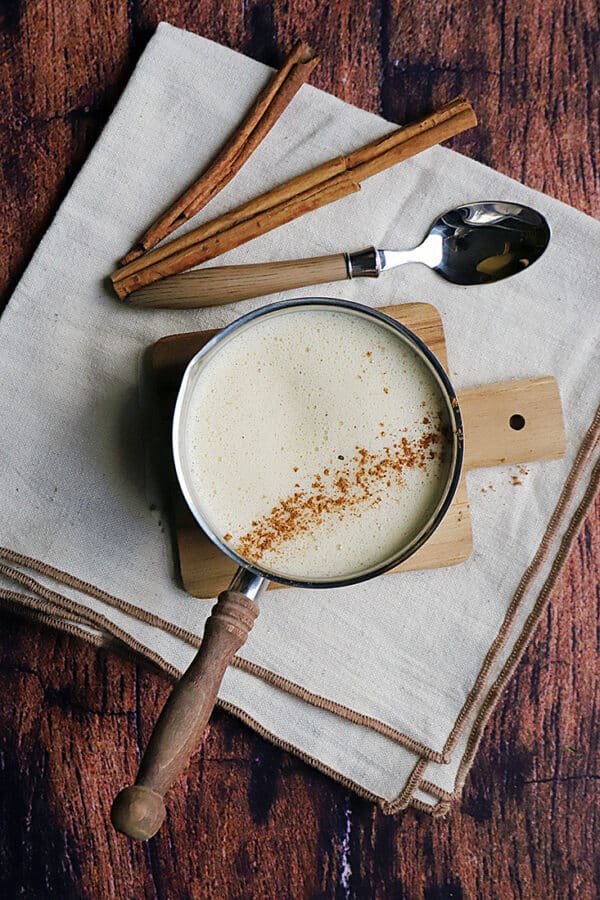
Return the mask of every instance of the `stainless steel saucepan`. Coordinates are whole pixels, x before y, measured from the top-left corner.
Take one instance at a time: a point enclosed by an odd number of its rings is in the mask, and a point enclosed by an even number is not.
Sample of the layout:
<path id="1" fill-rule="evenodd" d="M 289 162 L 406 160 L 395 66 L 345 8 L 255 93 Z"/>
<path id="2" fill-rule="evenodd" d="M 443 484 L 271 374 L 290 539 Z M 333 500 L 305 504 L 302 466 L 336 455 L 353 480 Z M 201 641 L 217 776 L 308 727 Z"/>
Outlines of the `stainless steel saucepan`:
<path id="1" fill-rule="evenodd" d="M 173 690 L 160 715 L 141 763 L 135 784 L 120 791 L 113 804 L 111 816 L 115 828 L 133 838 L 146 840 L 158 831 L 165 817 L 164 795 L 185 767 L 191 755 L 198 747 L 215 703 L 219 687 L 228 664 L 245 641 L 259 611 L 257 601 L 270 580 L 305 588 L 329 588 L 357 583 L 377 576 L 403 562 L 428 540 L 441 522 L 454 496 L 460 477 L 463 455 L 462 421 L 456 394 L 440 362 L 419 338 L 401 324 L 379 312 L 355 303 L 335 299 L 315 298 L 276 303 L 245 315 L 221 331 L 196 354 L 187 366 L 176 402 L 173 425 L 173 452 L 179 484 L 186 500 L 199 525 L 221 551 L 233 559 L 239 566 L 227 590 L 221 593 L 206 623 L 201 647 L 192 663 Z M 293 579 L 284 577 L 240 556 L 210 525 L 208 517 L 197 501 L 183 445 L 192 394 L 208 362 L 221 352 L 227 342 L 244 334 L 245 340 L 252 341 L 252 329 L 267 318 L 286 315 L 303 309 L 332 311 L 342 316 L 362 317 L 375 322 L 392 334 L 418 357 L 434 378 L 447 410 L 447 424 L 444 450 L 449 460 L 446 477 L 440 481 L 439 491 L 433 511 L 414 533 L 386 559 L 344 578 L 317 579 L 309 572 L 302 578 Z M 336 346 L 335 328 L 332 324 L 331 345 Z"/>

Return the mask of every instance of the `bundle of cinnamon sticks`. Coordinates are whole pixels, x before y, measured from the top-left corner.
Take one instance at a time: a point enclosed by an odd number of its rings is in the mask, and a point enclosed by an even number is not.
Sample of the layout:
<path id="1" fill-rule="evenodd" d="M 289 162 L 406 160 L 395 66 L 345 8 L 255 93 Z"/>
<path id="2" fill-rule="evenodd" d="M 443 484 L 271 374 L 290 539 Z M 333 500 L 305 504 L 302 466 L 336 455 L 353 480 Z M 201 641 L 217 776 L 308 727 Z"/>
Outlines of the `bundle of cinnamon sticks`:
<path id="1" fill-rule="evenodd" d="M 116 293 L 123 299 L 136 290 L 162 278 L 181 272 L 212 259 L 296 218 L 359 190 L 362 181 L 475 125 L 476 116 L 468 101 L 461 97 L 447 103 L 433 113 L 364 146 L 346 156 L 335 157 L 244 204 L 155 249 L 155 245 L 198 211 L 230 181 L 265 137 L 318 63 L 318 59 L 306 44 L 298 44 L 259 97 L 242 125 L 207 170 L 146 232 L 135 247 L 123 258 L 121 266 L 110 276 Z"/>

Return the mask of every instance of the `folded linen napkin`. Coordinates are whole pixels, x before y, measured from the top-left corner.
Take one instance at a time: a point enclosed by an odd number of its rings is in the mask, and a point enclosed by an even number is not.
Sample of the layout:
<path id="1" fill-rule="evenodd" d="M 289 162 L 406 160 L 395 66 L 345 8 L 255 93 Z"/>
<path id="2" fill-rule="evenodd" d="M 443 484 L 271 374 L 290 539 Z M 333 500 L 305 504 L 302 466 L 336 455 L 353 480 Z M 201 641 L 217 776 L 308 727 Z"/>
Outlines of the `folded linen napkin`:
<path id="1" fill-rule="evenodd" d="M 265 594 L 254 630 L 223 682 L 219 702 L 262 733 L 392 812 L 411 804 L 441 815 L 463 782 L 490 709 L 527 642 L 597 484 L 599 467 L 598 360 L 600 321 L 593 311 L 600 278 L 599 223 L 448 149 L 435 148 L 365 182 L 360 193 L 311 214 L 220 258 L 220 264 L 316 255 L 369 245 L 410 246 L 419 241 L 434 215 L 457 204 L 487 197 L 522 201 L 540 209 L 550 220 L 554 238 L 542 261 L 516 278 L 480 289 L 451 286 L 423 267 L 411 267 L 377 281 L 338 283 L 330 293 L 375 306 L 418 300 L 432 301 L 443 315 L 453 380 L 458 387 L 552 373 L 559 379 L 569 444 L 565 460 L 532 464 L 516 490 L 506 469 L 493 472 L 495 492 L 482 494 L 491 472 L 469 474 L 475 550 L 466 564 L 448 569 L 388 576 L 350 588 L 321 591 L 279 590 Z M 162 24 L 149 44 L 111 118 L 19 284 L 0 323 L 0 545 L 0 597 L 35 616 L 96 641 L 99 633 L 116 636 L 175 675 L 190 663 L 211 604 L 190 598 L 177 585 L 169 538 L 164 532 L 144 463 L 146 442 L 138 397 L 140 357 L 147 346 L 165 334 L 223 326 L 263 300 L 188 312 L 131 310 L 115 300 L 104 281 L 119 255 L 214 155 L 270 74 L 267 67 L 204 39 Z M 239 175 L 194 222 L 210 217 L 330 157 L 390 131 L 391 125 L 307 85 Z"/>

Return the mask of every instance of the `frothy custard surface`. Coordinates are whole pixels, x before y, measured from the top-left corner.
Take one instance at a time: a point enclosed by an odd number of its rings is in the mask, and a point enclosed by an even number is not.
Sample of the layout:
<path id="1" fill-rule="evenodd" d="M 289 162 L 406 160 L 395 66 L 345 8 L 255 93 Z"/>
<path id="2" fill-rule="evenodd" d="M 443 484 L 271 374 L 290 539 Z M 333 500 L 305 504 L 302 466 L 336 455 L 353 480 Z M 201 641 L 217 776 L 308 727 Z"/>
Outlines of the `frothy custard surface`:
<path id="1" fill-rule="evenodd" d="M 343 311 L 304 308 L 265 318 L 230 338 L 206 363 L 195 384 L 186 421 L 184 452 L 195 501 L 214 531 L 242 556 L 277 575 L 303 580 L 343 579 L 383 564 L 419 533 L 439 502 L 447 480 L 450 460 L 445 444 L 449 433 L 449 414 L 436 381 L 415 352 L 384 325 Z"/>

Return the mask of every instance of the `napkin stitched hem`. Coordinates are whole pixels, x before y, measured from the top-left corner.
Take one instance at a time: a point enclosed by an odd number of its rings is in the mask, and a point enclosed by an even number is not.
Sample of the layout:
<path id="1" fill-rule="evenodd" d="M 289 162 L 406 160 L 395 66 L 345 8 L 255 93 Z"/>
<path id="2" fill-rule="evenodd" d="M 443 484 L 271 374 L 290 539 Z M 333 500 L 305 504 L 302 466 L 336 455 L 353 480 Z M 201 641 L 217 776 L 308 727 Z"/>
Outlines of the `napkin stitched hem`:
<path id="1" fill-rule="evenodd" d="M 591 456 L 600 437 L 600 407 L 583 441 L 562 490 L 543 537 L 532 561 L 525 571 L 509 605 L 497 636 L 489 648 L 480 671 L 451 732 L 444 748 L 445 753 L 450 753 L 456 744 L 466 718 L 481 695 L 491 668 L 500 651 L 507 641 L 511 627 L 521 606 L 528 588 L 549 557 L 552 550 L 552 543 L 561 527 L 567 506 L 581 477 L 585 466 Z M 563 543 L 561 542 L 552 566 L 551 575 L 554 570 L 554 566 L 559 560 L 559 569 L 564 563 L 566 555 L 562 556 Z M 577 517 L 579 510 L 575 510 L 573 518 Z"/>
<path id="2" fill-rule="evenodd" d="M 10 608 L 26 618 L 67 633 L 103 649 L 112 647 L 107 642 L 107 637 L 113 637 L 126 649 L 131 649 L 151 662 L 160 670 L 176 680 L 180 677 L 179 671 L 159 655 L 140 644 L 112 623 L 101 624 L 104 617 L 96 613 L 89 617 L 89 622 L 85 622 L 85 617 L 69 612 L 69 620 L 65 619 L 66 612 L 51 613 L 46 610 L 61 608 L 46 598 L 33 597 L 17 592 L 0 589 L 0 600 L 4 600 Z M 410 776 L 397 798 L 392 801 L 387 801 L 308 754 L 270 732 L 243 710 L 228 701 L 217 698 L 216 705 L 234 715 L 269 742 L 300 759 L 370 802 L 377 803 L 385 814 L 393 814 L 420 802 L 409 795 L 419 787 L 427 788 L 420 777 L 426 765 L 426 760 L 419 758 Z M 101 633 L 94 634 L 84 630 L 75 623 L 89 626 L 91 622 L 102 629 Z M 432 814 L 432 808 L 422 803 L 425 810 Z M 64 597 L 68 604 L 79 605 Z M 40 598 L 45 607 L 38 606 Z"/>
<path id="3" fill-rule="evenodd" d="M 510 655 L 497 678 L 490 687 L 469 735 L 467 746 L 460 762 L 453 793 L 449 795 L 452 800 L 460 795 L 483 733 L 500 693 L 516 668 L 543 613 L 546 608 L 551 594 L 560 576 L 572 546 L 600 488 L 600 459 L 598 459 L 592 471 L 585 494 L 570 521 L 561 542 L 560 548 L 553 562 L 550 572 L 526 621 L 521 632 L 517 638 Z M 600 437 L 600 411 L 596 414 L 594 434 L 588 432 L 588 436 L 593 438 L 589 451 L 590 456 Z"/>
<path id="4" fill-rule="evenodd" d="M 545 582 L 505 664 L 497 678 L 490 687 L 473 725 L 459 768 L 453 794 L 444 791 L 422 777 L 429 758 L 410 747 L 420 757 L 400 794 L 392 802 L 379 797 L 307 754 L 269 732 L 242 710 L 225 701 L 217 701 L 221 707 L 231 712 L 275 745 L 292 753 L 367 799 L 378 803 L 385 814 L 393 814 L 411 805 L 436 817 L 445 815 L 454 799 L 459 795 L 495 702 L 521 657 L 541 616 L 564 565 L 582 522 L 596 495 L 600 478 L 600 459 L 594 467 L 586 490 L 566 529 Z M 148 659 L 173 677 L 179 677 L 179 672 L 159 655 L 145 647 L 101 614 L 45 587 L 25 573 L 0 563 L 0 573 L 32 591 L 34 597 L 15 591 L 0 590 L 0 599 L 24 607 L 23 612 L 36 613 L 39 620 L 85 639 L 95 637 L 72 623 L 93 625 Z M 494 660 L 507 640 L 511 626 L 529 585 L 549 556 L 552 541 L 561 526 L 568 503 L 600 439 L 600 408 L 582 443 L 540 545 L 511 602 L 497 636 L 486 656 L 482 668 L 446 743 L 446 748 L 455 744 L 469 712 L 484 691 L 486 679 Z M 202 642 L 197 636 L 51 566 L 7 549 L 0 549 L 0 555 L 17 565 L 26 566 L 104 601 L 139 619 L 164 629 L 197 647 Z M 357 724 L 372 728 L 399 742 L 394 729 L 309 692 L 275 673 L 236 657 L 234 664 L 311 704 L 348 718 Z M 410 795 L 418 787 L 437 798 L 439 802 L 433 807 Z M 67 614 L 71 621 L 63 621 Z"/>
<path id="5" fill-rule="evenodd" d="M 236 655 L 231 664 L 314 706 L 335 714 L 357 725 L 369 728 L 398 743 L 424 759 L 437 763 L 446 763 L 450 760 L 448 754 L 437 751 L 373 717 L 368 716 L 314 693 L 282 676 L 251 661 Z M 0 546 L 0 557 L 20 566 L 28 568 L 98 599 L 110 606 L 185 641 L 198 650 L 201 644 L 201 637 L 121 599 L 107 593 L 98 588 L 48 564 Z M 20 584 L 42 599 L 54 606 L 61 603 L 70 612 L 77 614 L 86 613 L 96 626 L 112 633 L 115 626 L 102 615 L 61 594 L 50 590 L 24 572 L 4 565 L 0 563 L 0 574 Z M 120 630 L 119 639 L 128 640 L 127 633 Z"/>
<path id="6" fill-rule="evenodd" d="M 597 496 L 600 485 L 600 459 L 598 459 L 591 472 L 586 490 L 566 529 L 548 575 L 528 616 L 510 654 L 495 681 L 491 684 L 469 734 L 466 747 L 458 767 L 453 792 L 447 792 L 423 777 L 420 783 L 419 788 L 440 800 L 434 807 L 422 802 L 417 798 L 413 798 L 412 805 L 429 813 L 436 818 L 446 814 L 454 801 L 460 798 L 466 779 L 485 729 L 500 694 L 515 670 L 548 604 L 550 596 L 560 576 L 567 558 L 588 512 Z M 571 495 L 578 480 L 573 477 L 579 462 L 582 466 L 590 459 L 600 440 L 600 408 L 581 446 L 575 464 L 565 484 L 562 496 Z"/>
<path id="7" fill-rule="evenodd" d="M 422 778 L 419 784 L 420 789 L 429 793 L 438 799 L 451 801 L 455 796 L 451 793 L 446 791 L 425 778 Z"/>
<path id="8" fill-rule="evenodd" d="M 318 708 L 324 709 L 363 727 L 368 727 L 395 741 L 421 757 L 435 763 L 445 764 L 450 761 L 452 752 L 462 732 L 465 720 L 484 691 L 489 671 L 508 638 L 510 630 L 528 588 L 551 552 L 553 539 L 560 528 L 565 509 L 587 461 L 600 434 L 600 409 L 582 443 L 541 542 L 532 561 L 526 570 L 508 607 L 503 622 L 485 657 L 480 670 L 441 752 L 434 749 L 377 719 L 366 715 L 315 693 L 271 670 L 238 656 L 234 657 L 233 665 L 258 677 Z M 50 565 L 5 548 L 0 548 L 0 556 L 18 565 L 32 569 L 57 581 L 96 598 L 123 612 L 180 638 L 197 649 L 202 641 L 194 634 L 161 618 Z M 40 596 L 48 598 L 48 590 L 25 574 L 0 565 L 0 573 L 22 584 Z M 69 599 L 69 607 L 74 611 L 79 605 Z M 103 623 L 100 627 L 107 628 L 108 620 L 102 617 Z M 54 601 L 62 595 L 53 592 Z"/>

